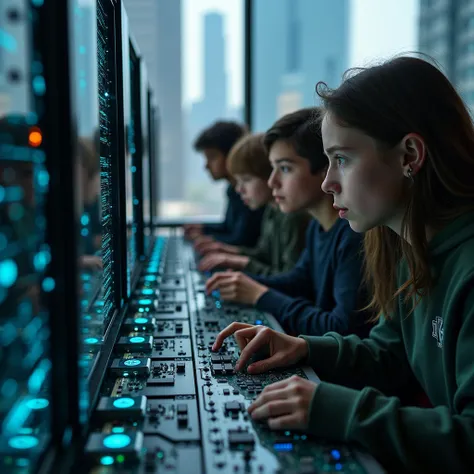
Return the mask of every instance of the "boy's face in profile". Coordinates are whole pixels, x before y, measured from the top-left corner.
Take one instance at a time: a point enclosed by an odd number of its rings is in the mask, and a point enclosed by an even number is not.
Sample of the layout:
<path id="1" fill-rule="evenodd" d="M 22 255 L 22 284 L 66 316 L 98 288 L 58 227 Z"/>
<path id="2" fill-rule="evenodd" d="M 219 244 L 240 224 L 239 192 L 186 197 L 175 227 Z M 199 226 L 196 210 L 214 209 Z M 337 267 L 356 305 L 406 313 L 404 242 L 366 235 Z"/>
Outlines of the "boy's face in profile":
<path id="1" fill-rule="evenodd" d="M 324 194 L 321 188 L 322 183 L 326 174 L 325 170 L 312 174 L 309 160 L 298 156 L 292 145 L 278 139 L 271 147 L 269 157 L 273 171 L 267 183 L 273 191 L 273 196 L 281 211 L 287 213 L 311 209 L 319 204 Z"/>
<path id="2" fill-rule="evenodd" d="M 266 181 L 256 176 L 248 174 L 236 174 L 234 177 L 236 181 L 235 189 L 239 194 L 242 200 L 250 209 L 255 210 L 267 204 L 271 199 L 271 194 L 272 192 Z"/>
<path id="3" fill-rule="evenodd" d="M 206 148 L 201 151 L 205 157 L 206 163 L 205 168 L 210 174 L 213 180 L 219 180 L 227 178 L 226 157 L 220 150 L 213 148 Z"/>

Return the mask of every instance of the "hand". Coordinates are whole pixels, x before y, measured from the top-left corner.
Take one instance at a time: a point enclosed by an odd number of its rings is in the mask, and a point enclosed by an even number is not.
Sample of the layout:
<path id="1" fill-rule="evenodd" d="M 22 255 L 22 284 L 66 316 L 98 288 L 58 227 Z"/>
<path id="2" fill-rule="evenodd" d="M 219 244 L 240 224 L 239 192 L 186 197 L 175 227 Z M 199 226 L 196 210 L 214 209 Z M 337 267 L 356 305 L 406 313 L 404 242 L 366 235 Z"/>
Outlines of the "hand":
<path id="1" fill-rule="evenodd" d="M 211 242 L 205 243 L 199 246 L 199 253 L 203 256 L 213 252 L 221 252 L 236 255 L 240 253 L 239 247 L 231 245 L 216 241 Z"/>
<path id="2" fill-rule="evenodd" d="M 233 334 L 240 349 L 241 353 L 238 361 L 235 366 L 235 370 L 240 370 L 250 359 L 252 355 L 264 347 L 269 347 L 269 356 L 267 359 L 255 362 L 248 366 L 247 371 L 250 374 L 257 374 L 265 372 L 275 368 L 291 366 L 308 356 L 308 347 L 307 343 L 304 339 L 291 336 L 276 331 L 265 326 L 234 322 L 228 326 L 218 334 L 212 348 L 213 351 L 218 351 L 222 345 L 225 339 Z"/>
<path id="3" fill-rule="evenodd" d="M 214 290 L 219 290 L 221 298 L 226 301 L 231 301 L 246 304 L 254 305 L 262 295 L 268 291 L 268 288 L 255 281 L 243 273 L 239 272 L 226 271 L 226 272 L 215 273 L 206 283 L 206 291 L 209 296 Z"/>
<path id="4" fill-rule="evenodd" d="M 249 257 L 245 256 L 235 255 L 223 253 L 210 253 L 200 261 L 198 268 L 201 271 L 209 271 L 217 267 L 225 267 L 237 270 L 241 270 L 246 267 L 249 261 Z"/>
<path id="5" fill-rule="evenodd" d="M 270 429 L 279 430 L 306 430 L 308 427 L 310 406 L 313 396 L 318 384 L 295 375 L 288 379 L 266 386 L 260 396 L 248 407 L 248 411 L 254 420 L 259 420 L 266 419 Z"/>
<path id="6" fill-rule="evenodd" d="M 215 242 L 215 240 L 212 236 L 204 235 L 199 235 L 194 241 L 194 248 L 196 252 L 200 253 L 200 249 L 206 245 Z"/>
<path id="7" fill-rule="evenodd" d="M 193 240 L 202 234 L 203 225 L 201 224 L 186 224 L 183 226 L 184 232 L 184 237 L 188 239 Z"/>

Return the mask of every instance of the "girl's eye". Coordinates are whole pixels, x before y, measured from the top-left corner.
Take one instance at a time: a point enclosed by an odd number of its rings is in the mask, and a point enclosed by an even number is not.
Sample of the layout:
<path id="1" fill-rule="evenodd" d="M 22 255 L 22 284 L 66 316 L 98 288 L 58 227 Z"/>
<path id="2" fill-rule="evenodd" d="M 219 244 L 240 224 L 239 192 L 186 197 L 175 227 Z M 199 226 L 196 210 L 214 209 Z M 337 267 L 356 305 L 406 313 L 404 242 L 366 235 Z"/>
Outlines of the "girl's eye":
<path id="1" fill-rule="evenodd" d="M 344 167 L 346 165 L 347 161 L 347 159 L 346 158 L 339 155 L 335 156 L 335 159 L 338 167 Z"/>
<path id="2" fill-rule="evenodd" d="M 292 170 L 291 169 L 289 166 L 284 165 L 280 167 L 281 172 L 286 173 Z"/>

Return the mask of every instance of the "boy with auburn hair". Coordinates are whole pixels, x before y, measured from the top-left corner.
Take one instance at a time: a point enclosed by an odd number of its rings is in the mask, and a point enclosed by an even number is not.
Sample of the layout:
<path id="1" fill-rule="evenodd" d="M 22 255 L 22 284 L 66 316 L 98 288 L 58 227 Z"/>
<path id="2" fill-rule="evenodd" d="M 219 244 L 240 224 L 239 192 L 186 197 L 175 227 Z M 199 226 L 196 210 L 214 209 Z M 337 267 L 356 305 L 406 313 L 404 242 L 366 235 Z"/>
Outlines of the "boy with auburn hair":
<path id="1" fill-rule="evenodd" d="M 238 140 L 248 132 L 244 126 L 232 121 L 218 121 L 202 132 L 197 138 L 194 144 L 195 151 L 202 152 L 206 160 L 206 168 L 214 180 L 226 179 L 229 183 L 227 191 L 228 202 L 224 221 L 217 224 L 192 224 L 184 226 L 185 237 L 195 241 L 196 245 L 200 243 L 218 241 L 234 245 L 254 246 L 259 238 L 262 217 L 264 209 L 262 208 L 254 211 L 245 206 L 234 188 L 235 183 L 226 166 L 227 157 L 231 149 Z"/>
<path id="2" fill-rule="evenodd" d="M 272 201 L 272 192 L 267 183 L 272 171 L 267 151 L 263 141 L 264 134 L 254 134 L 245 136 L 238 141 L 231 150 L 227 160 L 227 170 L 236 182 L 235 188 L 246 205 L 253 210 L 259 209 L 266 206 L 262 221 L 260 238 L 254 248 L 233 246 L 217 242 L 208 244 L 218 246 L 204 257 L 199 264 L 199 271 L 209 271 L 217 267 L 223 267 L 227 269 L 243 270 L 250 273 L 262 275 L 270 275 L 290 270 L 294 267 L 304 247 L 305 233 L 310 216 L 305 213 L 297 213 L 283 214 Z"/>
<path id="3" fill-rule="evenodd" d="M 328 161 L 324 154 L 318 121 L 320 110 L 316 108 L 306 108 L 287 115 L 278 120 L 267 132 L 264 140 L 269 152 L 269 157 L 273 170 L 269 183 L 276 201 L 283 212 L 308 211 L 313 218 L 307 232 L 306 247 L 297 264 L 291 271 L 270 277 L 251 277 L 240 272 L 220 272 L 212 276 L 206 283 L 206 289 L 209 294 L 220 289 L 220 296 L 224 300 L 255 305 L 257 309 L 274 315 L 286 331 L 292 334 L 322 335 L 329 331 L 335 331 L 342 334 L 356 333 L 363 336 L 367 335 L 370 329 L 366 322 L 369 316 L 365 311 L 358 311 L 367 304 L 367 296 L 361 284 L 363 276 L 362 235 L 352 231 L 347 221 L 338 217 L 338 212 L 333 206 L 332 197 L 323 192 L 321 187 L 326 175 Z"/>

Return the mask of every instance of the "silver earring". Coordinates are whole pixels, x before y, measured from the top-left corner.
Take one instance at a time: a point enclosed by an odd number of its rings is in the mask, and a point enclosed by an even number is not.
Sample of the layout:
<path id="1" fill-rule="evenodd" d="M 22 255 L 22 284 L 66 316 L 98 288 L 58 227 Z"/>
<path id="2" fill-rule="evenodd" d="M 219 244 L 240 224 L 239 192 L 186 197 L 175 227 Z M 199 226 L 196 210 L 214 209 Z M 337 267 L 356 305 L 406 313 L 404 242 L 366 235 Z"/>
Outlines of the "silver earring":
<path id="1" fill-rule="evenodd" d="M 407 177 L 410 181 L 412 185 L 414 182 L 413 173 L 412 175 L 413 171 L 412 169 L 409 165 L 407 172 Z"/>

